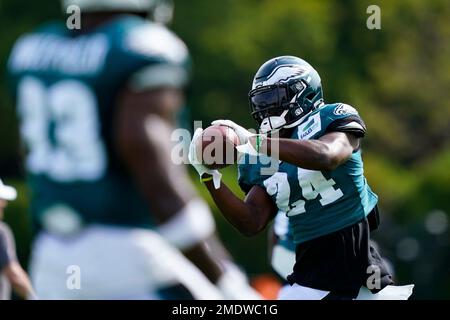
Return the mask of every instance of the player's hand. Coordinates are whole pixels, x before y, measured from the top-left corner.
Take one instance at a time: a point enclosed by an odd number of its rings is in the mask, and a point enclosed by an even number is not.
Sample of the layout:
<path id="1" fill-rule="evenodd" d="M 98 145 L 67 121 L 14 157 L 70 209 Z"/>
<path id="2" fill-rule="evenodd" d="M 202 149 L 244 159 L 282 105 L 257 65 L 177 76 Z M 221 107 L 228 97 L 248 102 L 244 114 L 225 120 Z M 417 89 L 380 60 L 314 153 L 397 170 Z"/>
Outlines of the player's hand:
<path id="1" fill-rule="evenodd" d="M 205 175 L 210 175 L 213 179 L 214 187 L 219 190 L 222 174 L 217 170 L 209 169 L 205 166 L 198 160 L 197 154 L 198 139 L 200 139 L 202 135 L 203 129 L 199 128 L 194 132 L 194 134 L 190 145 L 188 157 L 190 164 L 195 168 L 199 175 L 201 180 L 203 179 Z"/>
<path id="2" fill-rule="evenodd" d="M 231 128 L 235 131 L 238 136 L 240 141 L 240 145 L 246 144 L 251 136 L 256 135 L 243 127 L 230 120 L 216 120 L 212 122 L 212 125 L 220 125 L 227 126 Z"/>
<path id="3" fill-rule="evenodd" d="M 212 125 L 222 125 L 227 126 L 231 128 L 235 131 L 238 136 L 240 141 L 240 145 L 235 148 L 239 151 L 238 160 L 242 157 L 243 154 L 247 154 L 255 156 L 259 154 L 260 145 L 265 137 L 265 135 L 257 134 L 253 133 L 241 126 L 230 120 L 216 120 L 212 122 Z"/>

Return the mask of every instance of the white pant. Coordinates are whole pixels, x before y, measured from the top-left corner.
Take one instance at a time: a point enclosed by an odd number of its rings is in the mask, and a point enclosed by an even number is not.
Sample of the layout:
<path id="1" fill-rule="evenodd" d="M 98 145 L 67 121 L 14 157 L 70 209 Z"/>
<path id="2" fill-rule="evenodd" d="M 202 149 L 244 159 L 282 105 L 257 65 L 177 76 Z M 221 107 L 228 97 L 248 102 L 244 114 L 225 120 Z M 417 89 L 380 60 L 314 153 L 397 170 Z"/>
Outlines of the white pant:
<path id="1" fill-rule="evenodd" d="M 367 288 L 363 287 L 361 288 L 357 297 L 355 300 L 407 300 L 412 293 L 414 285 L 396 286 L 388 285 L 376 294 L 372 294 Z M 287 285 L 280 290 L 278 297 L 279 300 L 320 300 L 326 297 L 330 292 L 311 288 L 295 284 L 293 286 Z"/>
<path id="2" fill-rule="evenodd" d="M 288 250 L 288 249 L 280 245 L 276 244 L 273 248 L 272 253 L 271 264 L 274 271 L 284 279 L 287 279 L 288 275 L 290 275 L 293 271 L 293 267 L 296 261 L 296 256 L 295 251 Z"/>
<path id="3" fill-rule="evenodd" d="M 189 262 L 179 251 L 167 243 L 163 238 L 153 231 L 142 229 L 120 228 L 105 226 L 89 226 L 73 238 L 62 238 L 45 233 L 41 233 L 35 241 L 32 255 L 31 268 L 31 276 L 39 299 L 158 299 L 157 290 L 177 284 L 183 284 L 196 299 L 221 299 L 221 294 L 194 265 Z"/>

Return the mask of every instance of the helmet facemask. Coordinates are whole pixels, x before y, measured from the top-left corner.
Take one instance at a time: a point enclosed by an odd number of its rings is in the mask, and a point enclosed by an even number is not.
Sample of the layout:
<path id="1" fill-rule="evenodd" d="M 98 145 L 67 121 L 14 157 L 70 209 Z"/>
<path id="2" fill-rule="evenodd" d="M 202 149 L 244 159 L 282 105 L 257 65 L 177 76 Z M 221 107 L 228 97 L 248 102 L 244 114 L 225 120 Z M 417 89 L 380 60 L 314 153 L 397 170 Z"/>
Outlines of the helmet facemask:
<path id="1" fill-rule="evenodd" d="M 249 93 L 249 99 L 252 116 L 258 124 L 262 133 L 274 132 L 284 128 L 289 128 L 298 124 L 311 110 L 315 108 L 314 103 L 318 97 L 316 92 L 312 91 L 310 87 L 300 79 L 293 82 L 278 83 L 253 89 Z"/>

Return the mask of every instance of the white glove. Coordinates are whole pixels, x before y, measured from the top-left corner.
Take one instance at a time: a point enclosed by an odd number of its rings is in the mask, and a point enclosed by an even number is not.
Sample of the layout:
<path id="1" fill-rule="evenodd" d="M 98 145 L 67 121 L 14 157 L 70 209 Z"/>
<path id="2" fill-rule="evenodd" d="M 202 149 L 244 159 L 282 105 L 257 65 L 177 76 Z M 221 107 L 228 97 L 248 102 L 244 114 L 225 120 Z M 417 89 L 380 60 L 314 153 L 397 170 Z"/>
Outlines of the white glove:
<path id="1" fill-rule="evenodd" d="M 231 128 L 235 131 L 238 136 L 240 141 L 240 145 L 246 144 L 248 141 L 249 137 L 250 137 L 256 134 L 252 133 L 243 127 L 230 120 L 216 120 L 212 122 L 212 125 L 220 125 L 227 126 Z"/>
<path id="2" fill-rule="evenodd" d="M 240 145 L 236 147 L 239 153 L 238 157 L 238 161 L 243 154 L 249 154 L 255 156 L 259 154 L 249 140 L 249 138 L 253 136 L 257 136 L 258 135 L 249 131 L 243 127 L 230 120 L 216 120 L 212 122 L 212 125 L 222 125 L 227 126 L 233 129 L 238 136 L 240 141 Z M 263 137 L 262 134 L 258 136 Z"/>
<path id="3" fill-rule="evenodd" d="M 218 170 L 213 170 L 206 167 L 198 160 L 197 153 L 197 147 L 198 139 L 200 139 L 202 135 L 203 129 L 198 128 L 194 133 L 190 146 L 189 151 L 188 158 L 191 164 L 197 171 L 201 179 L 204 174 L 208 174 L 212 176 L 215 189 L 219 189 L 222 175 Z"/>

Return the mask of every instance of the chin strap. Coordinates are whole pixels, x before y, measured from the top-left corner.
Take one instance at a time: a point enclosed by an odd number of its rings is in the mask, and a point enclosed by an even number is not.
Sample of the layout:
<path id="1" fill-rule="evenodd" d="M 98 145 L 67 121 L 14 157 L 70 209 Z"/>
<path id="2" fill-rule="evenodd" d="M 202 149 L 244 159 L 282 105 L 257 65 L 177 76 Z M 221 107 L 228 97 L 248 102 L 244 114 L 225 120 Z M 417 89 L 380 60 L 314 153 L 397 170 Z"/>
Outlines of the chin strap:
<path id="1" fill-rule="evenodd" d="M 317 108 L 315 108 L 310 111 L 297 120 L 292 123 L 286 125 L 286 121 L 285 117 L 288 111 L 289 110 L 285 110 L 280 116 L 276 116 L 265 118 L 261 123 L 260 128 L 260 132 L 264 134 L 273 133 L 274 133 L 284 128 L 289 129 L 287 128 L 292 128 L 298 125 L 305 120 L 305 119 L 311 112 L 312 111 L 316 109 Z"/>
<path id="2" fill-rule="evenodd" d="M 284 110 L 282 114 L 278 116 L 274 116 L 268 117 L 262 120 L 260 127 L 260 132 L 263 133 L 268 133 L 273 131 L 274 130 L 280 129 L 286 124 L 286 120 L 285 117 L 289 110 Z"/>

